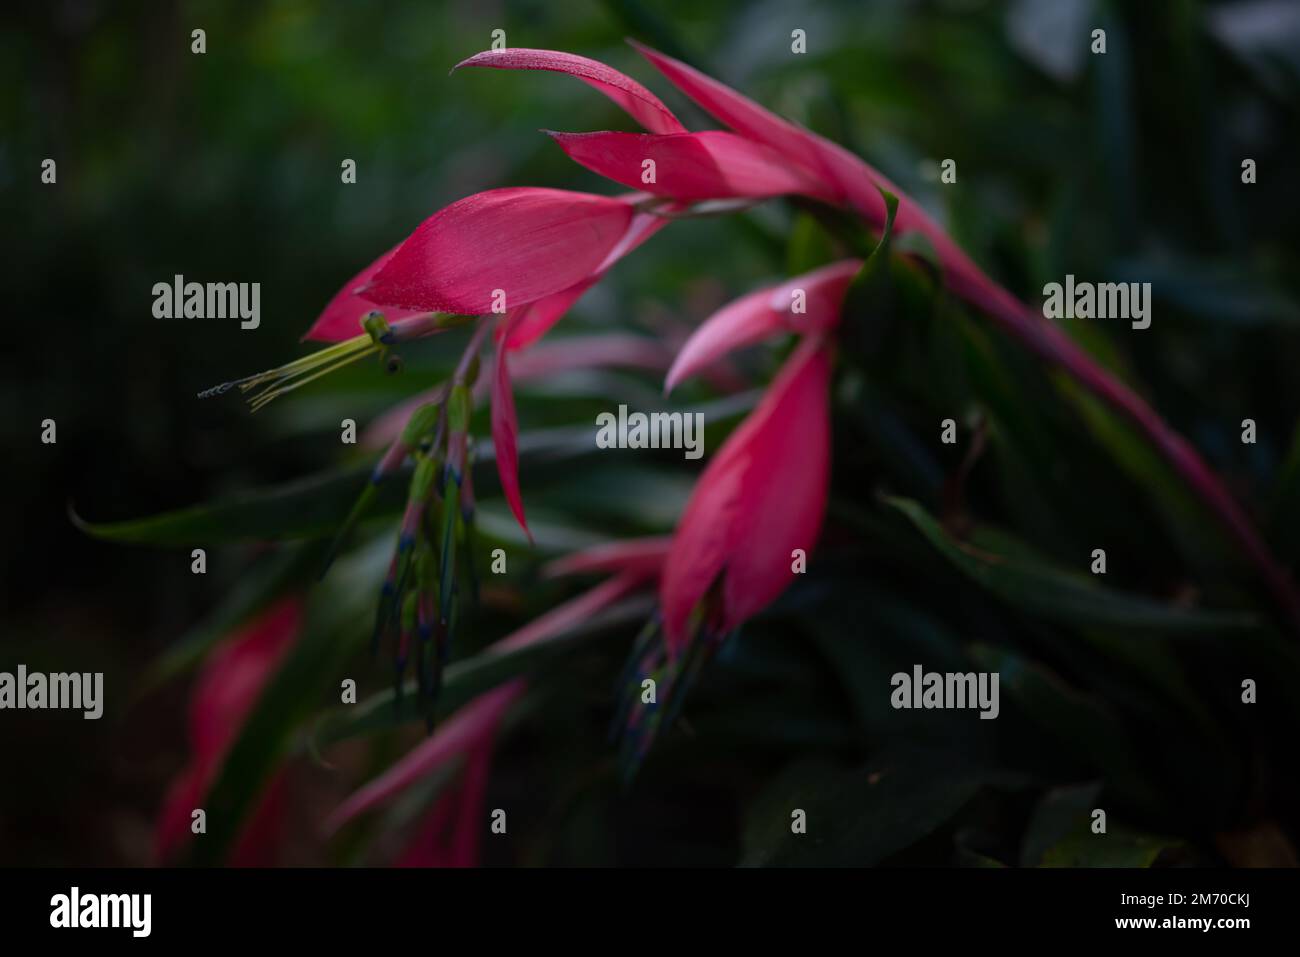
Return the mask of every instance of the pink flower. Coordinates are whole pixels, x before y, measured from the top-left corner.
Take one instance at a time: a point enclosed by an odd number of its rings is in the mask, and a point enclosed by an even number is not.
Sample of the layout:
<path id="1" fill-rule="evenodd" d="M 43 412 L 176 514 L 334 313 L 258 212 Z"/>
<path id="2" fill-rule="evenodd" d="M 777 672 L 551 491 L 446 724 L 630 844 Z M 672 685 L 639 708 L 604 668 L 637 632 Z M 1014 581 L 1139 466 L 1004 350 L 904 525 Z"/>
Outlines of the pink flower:
<path id="1" fill-rule="evenodd" d="M 779 117 L 734 90 L 675 59 L 633 42 L 634 46 L 679 90 L 733 131 L 748 147 L 710 133 L 684 133 L 675 117 L 641 85 L 600 63 L 544 50 L 487 51 L 461 65 L 550 70 L 577 76 L 608 95 L 651 132 L 631 139 L 627 133 L 559 134 L 557 140 L 579 163 L 618 182 L 636 181 L 642 189 L 698 195 L 763 197 L 787 190 L 842 204 L 878 227 L 886 222 L 887 210 L 881 189 L 898 198 L 895 231 L 921 233 L 931 242 L 951 290 L 992 318 L 1040 359 L 1065 369 L 1077 382 L 1128 418 L 1214 514 L 1252 562 L 1291 621 L 1300 622 L 1300 596 L 1241 506 L 1190 444 L 1174 431 L 1143 399 L 1096 362 L 1065 332 L 990 278 L 920 206 L 880 172 L 845 148 Z M 640 182 L 640 163 L 652 154 L 658 157 L 656 184 Z M 725 156 L 735 167 L 734 171 L 719 161 Z"/>
<path id="2" fill-rule="evenodd" d="M 659 230 L 668 220 L 634 210 L 640 194 L 613 198 L 554 189 L 508 188 L 482 192 L 453 203 L 426 220 L 408 239 L 363 270 L 338 292 L 306 335 L 307 339 L 344 340 L 356 337 L 361 318 L 377 306 L 385 307 L 385 319 L 395 323 L 425 313 L 484 315 L 505 311 L 497 331 L 498 355 L 492 393 L 492 428 L 497 468 L 509 506 L 523 529 L 528 533 L 519 486 L 516 413 L 504 356 L 507 350 L 523 348 L 539 339 L 612 265 Z M 358 349 L 350 350 L 349 360 L 364 353 Z"/>
<path id="3" fill-rule="evenodd" d="M 829 471 L 829 354 L 823 342 L 809 340 L 795 353 L 759 408 L 727 442 L 703 474 L 679 526 L 660 591 L 669 650 L 675 652 L 687 642 L 687 620 L 717 579 L 722 578 L 721 603 L 711 624 L 727 632 L 775 598 L 792 578 L 792 550 L 810 551 L 821 523 Z M 482 52 L 461 65 L 550 70 L 576 76 L 605 93 L 651 129 L 652 133 L 551 134 L 573 159 L 621 183 L 684 203 L 704 199 L 801 193 L 831 202 L 849 201 L 864 184 L 850 173 L 847 153 L 780 120 L 733 92 L 730 96 L 754 113 L 754 122 L 737 127 L 739 135 L 725 132 L 688 133 L 655 97 L 630 78 L 585 58 L 536 49 Z M 809 334 L 826 331 L 838 321 L 839 307 L 859 262 L 838 263 L 790 283 L 751 294 L 709 319 L 683 348 L 668 376 L 668 388 L 729 350 L 761 340 L 783 329 Z M 502 349 L 494 382 L 493 433 L 503 490 L 517 519 L 526 529 L 517 473 L 517 422 Z M 792 308 L 791 292 L 802 282 L 809 305 L 806 322 Z M 502 334 L 509 343 L 521 317 L 510 317 Z M 753 519 L 783 501 L 774 520 L 764 522 Z M 882 221 L 885 203 L 871 186 Z M 654 177 L 646 177 L 647 160 L 653 161 Z M 782 455 L 786 443 L 799 454 Z"/>
<path id="4" fill-rule="evenodd" d="M 545 188 L 505 188 L 478 193 L 448 205 L 425 221 L 402 243 L 379 258 L 342 287 L 307 333 L 307 339 L 337 341 L 357 335 L 361 316 L 379 305 L 390 322 L 427 312 L 486 316 L 504 309 L 517 311 L 537 301 L 562 296 L 543 307 L 553 323 L 619 256 L 651 235 L 657 226 L 635 212 L 632 197 L 611 198 L 591 194 Z"/>
<path id="5" fill-rule="evenodd" d="M 528 533 L 518 481 L 517 420 L 504 353 L 530 345 L 543 335 L 616 261 L 657 232 L 668 220 L 635 211 L 634 204 L 642 194 L 613 198 L 553 189 L 509 188 L 482 192 L 453 203 L 426 220 L 409 238 L 354 277 L 336 294 L 305 338 L 352 341 L 336 348 L 339 364 L 367 353 L 364 338 L 356 336 L 360 320 L 376 306 L 385 307 L 385 320 L 396 322 L 426 313 L 482 315 L 505 312 L 497 331 L 498 355 L 492 393 L 492 429 L 497 467 L 505 496 L 520 526 Z M 295 375 L 315 377 L 325 358 L 301 366 Z"/>
<path id="6" fill-rule="evenodd" d="M 672 58 L 634 42 L 634 46 L 675 86 L 698 105 L 747 140 L 766 146 L 784 158 L 786 162 L 803 169 L 821 181 L 824 193 L 853 208 L 875 223 L 882 224 L 885 218 L 885 206 L 878 187 L 898 195 L 900 199 L 897 227 L 900 231 L 912 228 L 918 221 L 919 209 L 889 180 L 858 157 L 838 145 L 777 116 L 729 87 Z"/>
<path id="7" fill-rule="evenodd" d="M 759 198 L 788 193 L 805 195 L 849 208 L 878 227 L 886 221 L 886 208 L 881 189 L 898 196 L 895 230 L 899 233 L 920 232 L 932 243 L 953 291 L 997 319 L 1042 356 L 1078 369 L 1091 386 L 1122 407 L 1133 406 L 1126 389 L 1104 383 L 1070 339 L 982 272 L 923 208 L 871 165 L 844 148 L 774 114 L 734 90 L 679 61 L 633 42 L 634 46 L 680 91 L 735 132 L 708 131 L 695 133 L 646 125 L 649 134 L 610 132 L 550 134 L 576 162 L 612 180 L 683 201 L 705 198 Z M 622 84 L 652 95 L 634 81 L 599 63 L 548 50 L 518 50 L 482 52 L 460 65 L 549 70 L 580 76 L 599 67 L 605 82 L 593 85 L 627 109 L 626 99 L 613 94 Z M 655 182 L 643 182 L 643 163 L 646 158 L 655 159 Z M 645 110 L 628 110 L 634 118 L 643 121 Z"/>
<path id="8" fill-rule="evenodd" d="M 1041 318 L 981 271 L 924 209 L 878 170 L 845 148 L 779 117 L 724 84 L 675 59 L 634 42 L 635 46 L 664 76 L 695 103 L 743 137 L 776 151 L 786 163 L 804 170 L 823 184 L 820 195 L 808 191 L 817 198 L 828 198 L 851 209 L 878 227 L 884 224 L 887 212 L 880 190 L 889 191 L 899 199 L 894 230 L 901 234 L 914 231 L 924 235 L 932 244 L 955 292 L 982 310 L 1020 328 L 1027 320 L 1042 326 Z"/>
<path id="9" fill-rule="evenodd" d="M 783 284 L 758 290 L 732 302 L 703 322 L 680 350 L 667 376 L 665 389 L 670 392 L 679 382 L 714 363 L 727 352 L 765 340 L 780 332 L 812 333 L 829 331 L 838 323 L 844 296 L 850 283 L 861 266 L 860 260 L 844 260 L 790 280 Z"/>
<path id="10" fill-rule="evenodd" d="M 208 659 L 198 677 L 190 701 L 189 734 L 192 753 L 190 763 L 171 783 L 155 828 L 155 856 L 161 862 L 173 859 L 191 839 L 191 812 L 202 807 L 205 796 L 221 770 L 225 756 L 266 683 L 296 639 L 302 619 L 302 601 L 292 596 L 271 607 L 240 631 L 225 640 Z M 277 776 L 250 817 L 231 855 L 230 863 L 241 866 L 270 863 L 279 828 L 283 776 Z"/>
<path id="11" fill-rule="evenodd" d="M 829 386 L 831 364 L 828 346 L 820 336 L 806 338 L 787 361 L 755 410 L 729 437 L 702 474 L 680 520 L 659 588 L 666 642 L 671 655 L 681 652 L 692 638 L 691 616 L 702 607 L 706 630 L 721 638 L 775 599 L 793 579 L 794 550 L 811 552 L 818 536 L 827 498 L 830 459 Z"/>
<path id="12" fill-rule="evenodd" d="M 779 595 L 793 577 L 794 550 L 811 553 L 825 509 L 830 462 L 829 383 L 831 364 L 825 337 L 837 327 L 845 294 L 862 263 L 848 259 L 744 296 L 711 315 L 682 347 L 667 377 L 667 390 L 734 350 L 790 331 L 806 337 L 771 385 L 760 404 L 714 456 L 696 486 L 679 523 L 660 592 L 668 651 L 676 655 L 691 638 L 690 619 L 721 579 L 713 607 L 704 609 L 709 630 L 724 636 Z"/>

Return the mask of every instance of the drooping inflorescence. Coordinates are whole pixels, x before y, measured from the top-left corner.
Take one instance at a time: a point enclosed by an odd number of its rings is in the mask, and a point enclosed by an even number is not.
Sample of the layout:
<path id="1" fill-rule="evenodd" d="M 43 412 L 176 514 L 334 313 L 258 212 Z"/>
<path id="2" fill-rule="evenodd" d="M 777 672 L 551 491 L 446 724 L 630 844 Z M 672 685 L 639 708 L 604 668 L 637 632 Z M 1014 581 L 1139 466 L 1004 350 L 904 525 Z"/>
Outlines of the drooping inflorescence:
<path id="1" fill-rule="evenodd" d="M 477 590 L 472 568 L 475 506 L 471 476 L 472 446 L 468 432 L 472 407 L 471 392 L 480 370 L 479 352 L 492 318 L 436 312 L 404 318 L 390 325 L 381 311 L 371 310 L 361 317 L 362 334 L 280 367 L 206 390 L 199 397 L 219 396 L 237 387 L 243 394 L 264 386 L 248 400 L 254 412 L 272 400 L 363 357 L 377 353 L 388 372 L 400 371 L 401 361 L 392 348 L 473 321 L 480 322 L 452 378 L 431 391 L 429 400 L 412 411 L 401 433 L 380 458 L 329 547 L 321 574 L 322 578 L 376 498 L 380 486 L 402 472 L 408 461 L 413 463 L 406 505 L 376 610 L 372 647 L 377 654 L 382 645 L 392 645 L 397 701 L 401 707 L 403 683 L 413 653 L 420 703 L 430 724 L 458 615 L 458 561 L 464 564 L 473 595 Z"/>
<path id="2" fill-rule="evenodd" d="M 395 697 L 400 709 L 403 685 L 412 654 L 421 705 L 430 724 L 459 616 L 459 571 L 463 568 L 473 583 L 474 500 L 470 472 L 472 449 L 468 432 L 472 408 L 471 390 L 478 373 L 477 348 L 489 323 L 483 322 L 454 377 L 435 397 L 412 414 L 405 429 L 382 459 L 344 527 L 342 535 L 357 521 L 378 485 L 410 457 L 415 464 L 393 554 L 380 593 L 371 645 L 376 654 L 385 643 L 393 645 Z"/>

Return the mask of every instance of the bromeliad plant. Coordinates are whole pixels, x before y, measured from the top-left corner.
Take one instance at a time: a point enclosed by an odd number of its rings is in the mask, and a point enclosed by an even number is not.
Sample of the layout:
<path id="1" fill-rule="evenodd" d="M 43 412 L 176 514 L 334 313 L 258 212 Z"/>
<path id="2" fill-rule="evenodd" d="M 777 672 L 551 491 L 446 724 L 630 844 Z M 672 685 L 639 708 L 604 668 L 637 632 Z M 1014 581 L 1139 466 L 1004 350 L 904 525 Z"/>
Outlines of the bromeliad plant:
<path id="1" fill-rule="evenodd" d="M 888 265 L 894 239 L 917 238 L 906 255 L 941 277 L 941 284 L 1043 363 L 1128 420 L 1151 452 L 1163 459 L 1246 557 L 1281 622 L 1295 628 L 1300 611 L 1291 583 L 1242 509 L 1200 457 L 1150 406 L 1053 324 L 990 279 L 916 203 L 857 155 L 785 120 L 677 60 L 638 45 L 638 49 L 675 87 L 729 129 L 692 132 L 645 86 L 597 61 L 555 51 L 514 49 L 480 52 L 459 67 L 560 72 L 578 78 L 623 108 L 646 132 L 549 133 L 570 159 L 635 192 L 609 196 L 542 188 L 504 188 L 472 195 L 442 209 L 343 285 L 305 336 L 334 345 L 279 368 L 204 393 L 243 392 L 255 410 L 349 363 L 374 355 L 399 368 L 396 350 L 417 340 L 468 326 L 469 342 L 452 375 L 376 429 L 390 441 L 325 558 L 338 557 L 384 487 L 410 476 L 406 501 L 376 605 L 372 643 L 393 648 L 398 707 L 409 668 L 432 735 L 331 814 L 330 831 L 463 759 L 462 783 L 437 800 L 419 830 L 429 839 L 403 858 L 412 863 L 469 863 L 476 855 L 450 822 L 479 815 L 491 744 L 527 684 L 521 677 L 467 700 L 453 717 L 434 726 L 465 596 L 476 589 L 473 406 L 490 390 L 492 454 L 504 496 L 518 524 L 531 539 L 520 481 L 518 424 L 511 380 L 536 344 L 605 273 L 661 230 L 696 217 L 732 214 L 775 196 L 797 197 L 838 231 L 848 257 L 737 299 L 704 322 L 677 351 L 666 374 L 667 389 L 714 370 L 740 347 L 791 336 L 796 344 L 748 417 L 732 431 L 697 480 L 671 539 L 622 543 L 574 557 L 561 572 L 613 572 L 609 581 L 491 647 L 490 654 L 505 655 L 553 638 L 635 592 L 655 591 L 655 606 L 626 660 L 614 723 L 629 774 L 678 715 L 693 683 L 738 630 L 781 596 L 821 537 L 831 480 L 832 390 L 838 344 Z M 644 344 L 635 357 L 593 350 L 590 359 L 665 368 L 661 346 Z M 479 370 L 488 343 L 495 353 Z M 650 680 L 658 694 L 641 697 Z"/>

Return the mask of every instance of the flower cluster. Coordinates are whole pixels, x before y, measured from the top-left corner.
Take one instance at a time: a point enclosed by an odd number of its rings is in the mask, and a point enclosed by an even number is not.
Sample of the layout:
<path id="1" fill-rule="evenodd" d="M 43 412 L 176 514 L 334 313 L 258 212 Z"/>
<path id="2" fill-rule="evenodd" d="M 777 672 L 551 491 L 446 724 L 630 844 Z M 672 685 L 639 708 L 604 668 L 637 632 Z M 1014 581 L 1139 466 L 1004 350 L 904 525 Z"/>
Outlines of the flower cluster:
<path id="1" fill-rule="evenodd" d="M 474 324 L 468 348 L 454 375 L 402 410 L 406 425 L 389 420 L 376 433 L 391 443 L 347 526 L 360 516 L 378 484 L 414 462 L 410 493 L 380 605 L 375 638 L 395 638 L 399 686 L 414 642 L 420 687 L 434 695 L 457 609 L 457 563 L 470 548 L 474 501 L 470 478 L 469 424 L 481 350 L 490 340 L 496 351 L 483 376 L 490 391 L 493 451 L 504 495 L 521 528 L 528 530 L 519 474 L 518 429 L 511 379 L 526 364 L 523 357 L 618 260 L 677 220 L 738 209 L 770 197 L 793 194 L 846 211 L 884 237 L 893 232 L 924 236 L 948 290 L 985 314 L 1040 358 L 1059 368 L 1129 418 L 1220 518 L 1285 604 L 1291 595 L 1256 532 L 1213 474 L 1140 398 L 1105 372 L 1063 332 L 989 278 L 916 203 L 857 155 L 784 119 L 677 60 L 639 46 L 640 51 L 674 86 L 729 129 L 692 132 L 648 89 L 624 74 L 584 57 L 554 51 L 510 49 L 481 52 L 459 67 L 559 72 L 577 78 L 614 101 L 647 132 L 549 132 L 573 161 L 635 192 L 613 196 L 531 187 L 488 190 L 447 205 L 351 279 L 332 299 L 304 338 L 335 344 L 315 356 L 233 384 L 246 391 L 262 386 L 261 404 L 346 362 L 460 325 Z M 742 297 L 710 317 L 682 345 L 667 371 L 666 388 L 706 371 L 735 348 L 790 335 L 797 342 L 754 410 L 730 435 L 698 480 L 670 541 L 624 543 L 609 553 L 580 556 L 565 571 L 615 573 L 609 581 L 498 644 L 503 649 L 551 636 L 570 621 L 636 589 L 656 588 L 659 610 L 630 655 L 617 727 L 633 767 L 679 707 L 692 680 L 723 640 L 780 595 L 817 542 L 827 503 L 831 459 L 830 394 L 836 334 L 845 298 L 864 263 L 850 258 Z M 466 705 L 422 745 L 340 807 L 329 823 L 335 828 L 456 756 L 467 760 L 461 790 L 437 804 L 426 826 L 432 840 L 481 795 L 492 738 L 524 686 L 521 678 Z M 633 707 L 632 696 L 645 677 L 655 677 L 661 691 L 656 708 Z M 662 369 L 663 357 L 607 355 L 596 348 L 590 361 L 628 361 Z M 445 847 L 419 861 L 466 862 L 473 849 Z"/>

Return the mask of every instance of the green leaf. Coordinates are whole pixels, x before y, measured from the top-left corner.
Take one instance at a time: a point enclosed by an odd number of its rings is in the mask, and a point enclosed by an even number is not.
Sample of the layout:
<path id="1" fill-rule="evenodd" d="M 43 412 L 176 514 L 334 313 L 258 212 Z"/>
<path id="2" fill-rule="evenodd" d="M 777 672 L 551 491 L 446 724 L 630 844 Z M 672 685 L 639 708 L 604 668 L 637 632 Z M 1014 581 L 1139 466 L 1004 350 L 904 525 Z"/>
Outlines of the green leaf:
<path id="1" fill-rule="evenodd" d="M 888 316 L 893 296 L 893 285 L 890 264 L 890 247 L 898 201 L 893 194 L 880 190 L 887 208 L 887 217 L 878 242 L 866 258 L 847 289 L 842 309 L 842 323 L 847 329 L 861 334 L 871 327 L 871 318 L 879 316 Z"/>
<path id="2" fill-rule="evenodd" d="M 845 768 L 822 761 L 807 761 L 790 766 L 768 785 L 748 809 L 743 840 L 742 866 L 873 866 L 898 853 L 943 827 L 986 785 L 1014 781 L 1009 775 L 968 765 L 959 755 L 908 749 L 895 754 L 884 755 L 862 768 Z M 807 834 L 792 832 L 793 815 L 796 808 L 806 813 Z"/>
<path id="3" fill-rule="evenodd" d="M 871 738 L 957 748 L 972 756 L 991 747 L 994 722 L 973 720 L 968 712 L 947 710 L 937 712 L 894 708 L 890 703 L 891 678 L 899 672 L 910 673 L 914 663 L 923 662 L 931 670 L 965 672 L 973 667 L 958 638 L 935 613 L 935 609 L 903 591 L 855 577 L 852 561 L 841 568 L 830 566 L 833 559 L 822 558 L 818 581 L 826 586 L 824 600 L 803 610 L 807 643 L 818 650 L 851 705 L 862 732 Z M 871 635 L 870 641 L 861 640 L 860 635 Z"/>
<path id="4" fill-rule="evenodd" d="M 369 479 L 369 465 L 313 476 L 281 485 L 240 494 L 208 504 L 198 505 L 141 519 L 110 523 L 89 523 L 73 513 L 73 522 L 89 535 L 110 541 L 168 546 L 314 538 L 333 533 L 347 515 Z M 399 509 L 406 496 L 406 477 L 395 476 L 381 486 L 374 509 Z"/>
<path id="5" fill-rule="evenodd" d="M 1093 834 L 1085 823 L 1083 832 L 1071 835 L 1047 850 L 1042 859 L 1042 867 L 1147 868 L 1153 866 L 1162 855 L 1184 849 L 1184 842 L 1174 838 L 1153 835 L 1112 827 L 1104 834 Z"/>
<path id="6" fill-rule="evenodd" d="M 1022 841 L 1020 857 L 1020 866 L 1033 867 L 1041 863 L 1047 851 L 1077 829 L 1081 822 L 1090 821 L 1090 812 L 1097 807 L 1097 799 L 1101 791 L 1101 784 L 1096 781 L 1083 784 L 1055 788 L 1045 794 L 1034 810 Z"/>
<path id="7" fill-rule="evenodd" d="M 1227 631 L 1245 631 L 1258 626 L 1256 618 L 1246 613 L 1204 611 L 1177 607 L 1099 586 L 1083 574 L 1069 572 L 1032 558 L 1029 550 L 1001 533 L 986 536 L 998 538 L 997 551 L 952 538 L 922 506 L 908 499 L 886 497 L 885 502 L 906 516 L 934 547 L 970 579 L 1016 609 L 1033 616 L 1076 628 L 1092 626 L 1123 629 L 1146 633 L 1219 635 Z"/>
<path id="8" fill-rule="evenodd" d="M 311 539 L 335 535 L 369 480 L 372 466 L 362 465 L 312 476 L 281 485 L 250 491 L 212 502 L 144 518 L 112 523 L 91 523 L 72 513 L 72 521 L 87 534 L 111 541 L 168 546 L 215 545 L 249 541 Z M 547 459 L 552 468 L 576 455 L 594 450 L 590 428 L 570 429 L 537 430 L 520 443 L 521 452 Z M 367 517 L 398 513 L 406 500 L 411 470 L 409 464 L 381 483 Z M 495 490 L 496 476 L 490 447 L 477 450 L 474 465 L 475 488 Z M 540 476 L 546 469 L 537 468 Z"/>
<path id="9" fill-rule="evenodd" d="M 1034 722 L 1049 733 L 1063 752 L 1060 756 L 1077 763 L 1089 774 L 1103 774 L 1112 788 L 1127 799 L 1158 805 L 1157 797 L 1148 781 L 1150 767 L 1144 764 L 1129 734 L 1108 700 L 1078 691 L 1047 667 L 1014 654 L 985 646 L 976 646 L 975 655 L 983 668 L 1000 676 L 1000 684 L 1013 702 Z"/>

